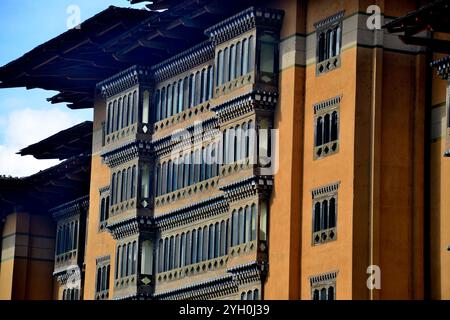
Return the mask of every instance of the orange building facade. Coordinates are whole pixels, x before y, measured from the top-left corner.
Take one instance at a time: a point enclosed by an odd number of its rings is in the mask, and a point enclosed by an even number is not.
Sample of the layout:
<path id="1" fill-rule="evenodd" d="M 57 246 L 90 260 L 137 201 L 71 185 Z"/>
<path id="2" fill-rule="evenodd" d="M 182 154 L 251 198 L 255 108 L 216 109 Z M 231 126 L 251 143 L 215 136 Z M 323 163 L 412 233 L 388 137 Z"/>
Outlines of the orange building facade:
<path id="1" fill-rule="evenodd" d="M 90 144 L 81 148 L 81 131 L 73 127 L 27 151 L 36 157 L 56 157 L 74 163 L 65 173 L 60 166 L 22 181 L 0 180 L 2 223 L 0 279 L 0 299 L 108 300 L 137 299 L 333 300 L 450 299 L 450 226 L 447 175 L 449 90 L 446 33 L 424 27 L 414 31 L 433 45 L 410 43 L 398 35 L 413 18 L 427 19 L 431 8 L 449 9 L 447 1 L 327 1 L 323 0 L 232 1 L 226 6 L 219 1 L 185 2 L 173 6 L 162 0 L 148 6 L 153 10 L 167 8 L 166 12 L 110 8 L 82 24 L 80 31 L 70 31 L 51 41 L 61 44 L 61 51 L 96 63 L 78 66 L 76 74 L 58 74 L 65 55 L 56 53 L 53 61 L 38 49 L 0 69 L 2 87 L 34 86 L 61 91 L 51 102 L 69 102 L 71 108 L 93 108 L 93 123 L 89 133 Z M 35 209 L 16 196 L 25 189 L 29 198 L 51 194 L 61 186 L 78 190 Z M 60 82 L 18 73 L 18 69 L 31 72 L 36 69 L 50 70 Z M 80 173 L 75 162 L 82 161 L 88 152 L 89 165 Z M 76 136 L 78 142 L 66 142 Z"/>

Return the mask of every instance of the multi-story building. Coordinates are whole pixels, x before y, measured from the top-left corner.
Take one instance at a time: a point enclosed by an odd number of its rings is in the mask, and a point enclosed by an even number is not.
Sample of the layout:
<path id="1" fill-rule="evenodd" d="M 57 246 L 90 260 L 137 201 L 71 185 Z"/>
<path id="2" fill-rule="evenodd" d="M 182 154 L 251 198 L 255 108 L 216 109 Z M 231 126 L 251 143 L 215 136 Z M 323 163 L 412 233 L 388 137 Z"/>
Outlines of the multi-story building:
<path id="1" fill-rule="evenodd" d="M 432 73 L 431 63 L 449 51 L 447 40 L 448 1 L 424 1 L 377 1 L 375 8 L 370 1 L 289 0 L 267 1 L 158 1 L 148 5 L 152 11 L 110 8 L 0 69 L 0 87 L 37 87 L 61 92 L 49 101 L 68 102 L 71 108 L 93 108 L 93 129 L 75 127 L 43 141 L 23 154 L 64 159 L 90 159 L 89 178 L 71 172 L 77 168 L 65 164 L 49 169 L 49 177 L 41 173 L 17 184 L 13 178 L 0 181 L 0 202 L 4 219 L 0 279 L 0 298 L 107 299 L 320 299 L 450 299 L 449 209 L 445 195 L 448 189 L 447 169 L 448 85 Z M 88 189 L 54 198 L 49 205 L 29 206 L 17 194 L 35 186 L 34 196 L 60 188 L 72 188 L 75 181 L 87 182 Z M 33 240 L 40 225 L 46 230 L 45 267 L 29 267 L 39 261 L 38 244 L 23 252 L 20 237 Z M 441 77 L 448 77 L 448 58 L 436 61 Z M 18 218 L 39 219 L 24 232 Z M 425 30 L 420 42 L 404 39 Z M 86 152 L 86 133 L 91 140 Z M 406 31 L 403 37 L 390 33 Z M 47 253 L 54 247 L 54 259 Z M 31 277 L 22 277 L 24 268 Z"/>

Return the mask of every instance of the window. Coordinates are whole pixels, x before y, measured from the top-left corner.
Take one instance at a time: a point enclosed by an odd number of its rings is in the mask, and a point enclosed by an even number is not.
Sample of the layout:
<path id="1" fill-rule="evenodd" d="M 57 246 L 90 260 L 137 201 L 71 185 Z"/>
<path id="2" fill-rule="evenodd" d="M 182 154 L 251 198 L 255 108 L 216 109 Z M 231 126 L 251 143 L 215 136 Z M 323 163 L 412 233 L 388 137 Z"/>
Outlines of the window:
<path id="1" fill-rule="evenodd" d="M 315 131 L 314 136 L 314 159 L 320 159 L 338 152 L 339 150 L 339 117 L 341 97 L 336 97 L 314 105 L 314 129 Z"/>
<path id="2" fill-rule="evenodd" d="M 252 289 L 254 290 L 249 290 L 241 293 L 241 300 L 260 300 L 260 298 L 259 289 Z"/>
<path id="3" fill-rule="evenodd" d="M 312 191 L 313 199 L 313 226 L 312 241 L 313 245 L 319 245 L 327 242 L 337 240 L 337 203 L 339 183 L 327 186 Z"/>
<path id="4" fill-rule="evenodd" d="M 332 272 L 315 276 L 310 277 L 311 291 L 311 300 L 336 300 L 336 280 L 338 273 L 336 270 L 336 272 Z"/>
<path id="5" fill-rule="evenodd" d="M 107 257 L 98 258 L 96 264 L 96 279 L 95 296 L 95 300 L 106 300 L 109 298 L 110 266 L 110 256 L 105 256 Z"/>
<path id="6" fill-rule="evenodd" d="M 317 63 L 316 70 L 316 74 L 319 75 L 340 67 L 341 62 L 340 58 L 342 37 L 342 19 L 344 15 L 344 11 L 327 18 L 315 24 L 317 37 L 317 52 L 316 57 Z"/>
<path id="7" fill-rule="evenodd" d="M 110 197 L 109 190 L 110 190 L 109 186 L 101 189 L 100 190 L 100 214 L 99 227 L 99 231 L 103 231 L 106 229 L 107 221 L 109 217 Z"/>
<path id="8" fill-rule="evenodd" d="M 259 80 L 264 83 L 268 84 L 275 85 L 277 81 L 277 72 L 278 64 L 277 66 L 278 48 L 278 43 L 274 32 L 264 31 L 260 38 L 260 52 L 259 63 Z"/>

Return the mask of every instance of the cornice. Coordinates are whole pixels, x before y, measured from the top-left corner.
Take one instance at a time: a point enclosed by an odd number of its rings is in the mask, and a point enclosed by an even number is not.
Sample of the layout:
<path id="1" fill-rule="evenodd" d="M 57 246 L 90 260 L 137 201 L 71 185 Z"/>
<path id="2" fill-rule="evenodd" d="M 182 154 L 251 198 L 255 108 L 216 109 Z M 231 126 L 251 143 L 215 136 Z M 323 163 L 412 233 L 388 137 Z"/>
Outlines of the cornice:
<path id="1" fill-rule="evenodd" d="M 228 208 L 228 203 L 222 194 L 218 196 L 209 198 L 183 207 L 163 214 L 155 218 L 155 223 L 156 227 L 162 230 L 166 230 L 175 228 L 201 220 L 204 220 L 227 212 Z"/>
<path id="2" fill-rule="evenodd" d="M 196 67 L 214 59 L 215 52 L 213 44 L 209 40 L 201 43 L 156 65 L 152 67 L 152 71 L 154 74 L 154 78 L 156 82 L 162 82 L 177 75 L 185 72 Z"/>
<path id="3" fill-rule="evenodd" d="M 211 110 L 215 112 L 221 123 L 223 123 L 246 114 L 251 112 L 257 110 L 273 111 L 277 105 L 278 99 L 278 93 L 265 91 L 255 90 L 255 91 L 242 95 L 227 101 L 219 105 L 212 107 Z"/>
<path id="4" fill-rule="evenodd" d="M 71 217 L 82 213 L 87 211 L 89 207 L 89 196 L 87 195 L 67 203 L 58 206 L 49 210 L 49 212 L 55 220 L 59 220 Z"/>
<path id="5" fill-rule="evenodd" d="M 108 98 L 130 89 L 135 86 L 139 84 L 143 84 L 150 85 L 152 81 L 152 73 L 150 68 L 142 66 L 135 65 L 124 70 L 101 82 L 97 84 L 97 89 L 100 91 L 104 98 Z"/>
<path id="6" fill-rule="evenodd" d="M 284 15 L 284 11 L 275 9 L 251 7 L 213 26 L 205 30 L 205 34 L 210 38 L 212 42 L 216 45 L 220 44 L 257 27 L 263 27 L 279 29 L 281 26 Z"/>
<path id="7" fill-rule="evenodd" d="M 107 164 L 110 168 L 114 168 L 122 164 L 143 156 L 152 156 L 152 145 L 151 141 L 143 140 L 134 140 L 126 143 L 104 152 L 101 155 L 105 164 Z"/>

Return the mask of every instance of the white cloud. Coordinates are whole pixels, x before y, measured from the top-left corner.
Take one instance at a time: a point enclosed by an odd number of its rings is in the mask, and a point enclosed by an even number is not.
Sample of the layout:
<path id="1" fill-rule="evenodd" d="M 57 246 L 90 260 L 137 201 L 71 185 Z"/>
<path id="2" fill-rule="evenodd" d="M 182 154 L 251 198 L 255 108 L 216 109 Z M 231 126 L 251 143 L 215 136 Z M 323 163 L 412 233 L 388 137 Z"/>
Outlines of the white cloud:
<path id="1" fill-rule="evenodd" d="M 34 110 L 29 108 L 13 111 L 6 117 L 3 143 L 0 147 L 0 175 L 8 175 L 21 177 L 30 175 L 57 164 L 58 160 L 38 160 L 31 156 L 22 157 L 15 154 L 21 149 L 44 139 L 60 131 L 68 128 L 84 120 L 76 116 L 69 110 L 63 111 L 59 108 L 53 108 Z"/>

